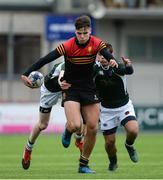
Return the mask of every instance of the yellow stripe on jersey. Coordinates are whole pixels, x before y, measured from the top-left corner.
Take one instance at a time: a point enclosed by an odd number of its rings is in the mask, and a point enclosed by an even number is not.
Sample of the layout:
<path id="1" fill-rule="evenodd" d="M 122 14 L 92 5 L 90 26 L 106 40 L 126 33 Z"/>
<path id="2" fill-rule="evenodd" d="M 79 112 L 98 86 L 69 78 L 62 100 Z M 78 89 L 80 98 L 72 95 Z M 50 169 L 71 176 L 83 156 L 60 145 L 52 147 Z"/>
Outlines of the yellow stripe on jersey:
<path id="1" fill-rule="evenodd" d="M 67 60 L 74 64 L 89 64 L 95 61 L 93 60 L 95 59 L 89 60 L 79 60 L 81 61 L 77 60 L 75 61 L 74 59 L 70 58 L 67 59 Z"/>
<path id="2" fill-rule="evenodd" d="M 67 58 L 67 60 L 74 64 L 89 64 L 93 62 L 94 62 L 96 55 L 93 55 L 89 57 L 85 56 L 86 57 L 71 57 Z"/>
<path id="3" fill-rule="evenodd" d="M 106 46 L 104 42 L 101 42 L 98 48 L 98 51 L 100 51 L 105 48 L 106 48 Z"/>
<path id="4" fill-rule="evenodd" d="M 65 55 L 66 54 L 63 44 L 62 44 L 57 47 L 57 51 L 58 51 L 60 55 Z"/>
<path id="5" fill-rule="evenodd" d="M 89 56 L 79 57 L 67 57 L 75 60 L 82 60 L 80 59 L 84 60 L 88 60 L 95 59 L 96 55 L 92 55 L 92 56 L 87 57 Z"/>
<path id="6" fill-rule="evenodd" d="M 94 62 L 94 60 L 90 61 L 79 61 L 81 62 L 77 61 L 75 62 L 74 60 L 70 59 L 67 60 L 74 64 L 89 64 L 93 62 Z"/>

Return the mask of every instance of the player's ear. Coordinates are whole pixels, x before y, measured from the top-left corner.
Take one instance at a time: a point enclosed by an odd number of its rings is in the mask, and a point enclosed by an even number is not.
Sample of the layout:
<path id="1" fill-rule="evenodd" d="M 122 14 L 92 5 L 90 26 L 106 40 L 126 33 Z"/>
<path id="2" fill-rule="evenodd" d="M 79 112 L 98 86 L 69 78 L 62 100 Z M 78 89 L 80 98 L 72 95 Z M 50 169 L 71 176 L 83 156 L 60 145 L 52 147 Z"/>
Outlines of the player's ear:
<path id="1" fill-rule="evenodd" d="M 75 29 L 75 35 L 77 35 L 77 31 Z"/>
<path id="2" fill-rule="evenodd" d="M 89 34 L 93 33 L 92 32 L 92 28 L 90 28 L 90 30 Z"/>

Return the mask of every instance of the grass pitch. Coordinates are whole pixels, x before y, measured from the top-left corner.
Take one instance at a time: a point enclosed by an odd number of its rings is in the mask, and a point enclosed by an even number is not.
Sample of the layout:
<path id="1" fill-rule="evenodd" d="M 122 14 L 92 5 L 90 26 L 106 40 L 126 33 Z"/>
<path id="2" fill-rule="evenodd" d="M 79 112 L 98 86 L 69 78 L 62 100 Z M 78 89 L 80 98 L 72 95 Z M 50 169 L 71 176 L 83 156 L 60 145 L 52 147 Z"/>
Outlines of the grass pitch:
<path id="1" fill-rule="evenodd" d="M 144 133 L 140 134 L 136 142 L 136 148 L 138 152 L 139 156 L 139 163 L 134 163 L 130 160 L 124 145 L 125 138 L 124 134 L 120 133 L 121 134 L 117 134 L 118 162 L 119 167 L 115 172 L 111 172 L 107 170 L 108 164 L 108 159 L 104 149 L 104 142 L 102 134 L 98 134 L 97 139 L 96 145 L 92 154 L 89 165 L 92 169 L 96 171 L 96 174 L 81 174 L 77 173 L 78 167 L 79 151 L 74 145 L 74 139 L 72 138 L 71 146 L 67 149 L 63 148 L 61 142 L 61 135 L 41 135 L 38 139 L 33 150 L 32 156 L 31 167 L 27 170 L 22 169 L 21 164 L 23 149 L 27 139 L 28 135 L 0 135 L 0 179 L 163 179 L 163 134 L 159 133 Z"/>

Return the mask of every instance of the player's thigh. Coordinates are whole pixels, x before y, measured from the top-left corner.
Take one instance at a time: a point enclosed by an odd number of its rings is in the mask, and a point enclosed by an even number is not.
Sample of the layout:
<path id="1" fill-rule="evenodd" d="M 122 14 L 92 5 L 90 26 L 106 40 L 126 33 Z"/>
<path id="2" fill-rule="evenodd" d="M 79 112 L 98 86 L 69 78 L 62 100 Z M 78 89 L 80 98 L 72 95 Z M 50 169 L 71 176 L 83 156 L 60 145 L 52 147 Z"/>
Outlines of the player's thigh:
<path id="1" fill-rule="evenodd" d="M 50 119 L 50 113 L 52 112 L 45 113 L 39 112 L 39 122 L 42 124 L 48 124 Z"/>
<path id="2" fill-rule="evenodd" d="M 139 130 L 139 126 L 137 120 L 133 119 L 132 121 L 132 119 L 128 121 L 124 126 L 124 127 L 126 131 L 126 132 L 131 133 L 138 134 Z"/>
<path id="3" fill-rule="evenodd" d="M 104 139 L 106 144 L 110 145 L 114 145 L 116 140 L 116 134 L 115 133 L 111 133 L 113 134 L 104 135 Z"/>
<path id="4" fill-rule="evenodd" d="M 80 105 L 80 103 L 79 102 L 71 101 L 66 101 L 64 102 L 64 106 L 65 114 L 67 119 L 67 123 L 72 123 L 78 125 L 76 126 L 80 126 L 81 120 Z"/>
<path id="5" fill-rule="evenodd" d="M 82 106 L 82 114 L 87 125 L 87 126 L 91 127 L 92 125 L 92 127 L 97 126 L 99 119 L 100 112 L 99 103 L 94 103 L 96 104 L 93 104 Z"/>

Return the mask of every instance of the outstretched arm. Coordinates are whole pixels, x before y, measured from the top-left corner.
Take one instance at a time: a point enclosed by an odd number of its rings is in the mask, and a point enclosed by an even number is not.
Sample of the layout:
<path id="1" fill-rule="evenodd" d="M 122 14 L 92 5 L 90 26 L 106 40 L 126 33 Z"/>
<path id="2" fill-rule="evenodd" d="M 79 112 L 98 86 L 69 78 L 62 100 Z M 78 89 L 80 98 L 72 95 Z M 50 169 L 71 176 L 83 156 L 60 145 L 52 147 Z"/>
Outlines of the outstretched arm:
<path id="1" fill-rule="evenodd" d="M 109 63 L 109 66 L 114 67 L 116 67 L 117 69 L 118 65 L 115 59 L 111 53 L 109 52 L 108 52 L 107 48 L 105 48 L 101 50 L 100 53 Z"/>
<path id="2" fill-rule="evenodd" d="M 29 67 L 23 74 L 21 77 L 22 80 L 25 85 L 31 88 L 33 88 L 32 83 L 29 79 L 28 76 L 32 71 L 35 71 L 39 69 L 45 65 L 46 64 L 53 61 L 59 57 L 61 56 L 57 50 L 56 49 L 54 50 L 45 56 L 41 58 L 36 62 Z"/>
<path id="3" fill-rule="evenodd" d="M 121 58 L 123 62 L 124 63 L 119 64 L 119 67 L 116 69 L 114 69 L 115 73 L 119 74 L 120 75 L 129 75 L 133 74 L 134 70 L 133 71 L 133 67 L 130 59 L 122 57 Z"/>
<path id="4" fill-rule="evenodd" d="M 129 74 L 127 75 L 132 74 L 133 74 L 134 70 L 130 59 L 127 58 L 121 57 L 123 62 L 125 66 L 125 74 Z"/>

